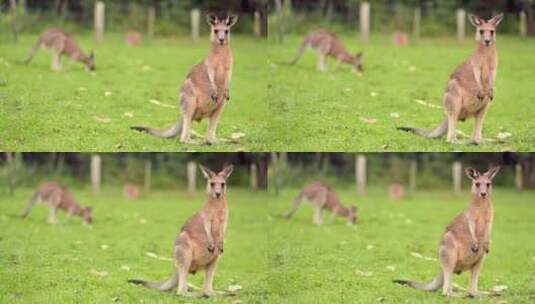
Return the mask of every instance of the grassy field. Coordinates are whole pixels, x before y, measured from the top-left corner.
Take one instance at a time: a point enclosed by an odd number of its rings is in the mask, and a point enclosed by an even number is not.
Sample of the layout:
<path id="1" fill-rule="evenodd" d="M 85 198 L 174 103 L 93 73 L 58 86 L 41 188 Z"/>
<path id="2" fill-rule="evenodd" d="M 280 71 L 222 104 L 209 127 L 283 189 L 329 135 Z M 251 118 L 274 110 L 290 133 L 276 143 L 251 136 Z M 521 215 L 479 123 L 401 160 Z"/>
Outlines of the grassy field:
<path id="1" fill-rule="evenodd" d="M 532 131 L 535 126 L 533 102 L 535 98 L 535 89 L 531 75 L 535 69 L 535 61 L 531 60 L 535 45 L 535 40 L 523 40 L 513 37 L 498 36 L 499 65 L 494 99 L 488 111 L 483 130 L 485 138 L 495 138 L 500 133 L 511 133 L 504 143 L 488 143 L 480 146 L 447 144 L 444 140 L 429 140 L 395 130 L 395 126 L 435 127 L 443 119 L 442 97 L 449 75 L 472 51 L 474 43 L 470 40 L 461 45 L 452 39 L 427 39 L 405 48 L 394 48 L 387 37 L 374 36 L 368 45 L 359 44 L 353 35 L 340 37 L 351 52 L 363 51 L 364 73 L 360 76 L 355 75 L 346 67 L 336 70 L 334 60 L 328 61 L 329 71 L 322 73 L 315 71 L 316 57 L 311 50 L 294 66 L 279 64 L 293 57 L 303 36 L 289 36 L 283 45 L 275 43 L 269 50 L 270 74 L 268 96 L 271 132 L 266 140 L 274 150 L 309 151 L 498 151 L 506 150 L 529 151 L 535 149 L 535 135 Z M 473 119 L 460 124 L 460 130 L 467 135 L 471 134 Z"/>
<path id="2" fill-rule="evenodd" d="M 177 191 L 154 191 L 139 201 L 131 202 L 124 201 L 119 190 L 108 189 L 96 198 L 90 196 L 89 189 L 75 191 L 81 202 L 90 202 L 94 209 L 94 224 L 92 229 L 85 227 L 77 217 L 69 219 L 61 212 L 56 227 L 47 223 L 47 208 L 42 205 L 37 205 L 27 219 L 23 220 L 16 217 L 31 194 L 31 189 L 22 189 L 13 197 L 0 196 L 0 294 L 0 303 L 178 303 L 204 303 L 208 301 L 190 298 L 181 301 L 173 292 L 159 292 L 128 284 L 126 280 L 130 278 L 141 278 L 151 280 L 162 280 L 167 278 L 173 269 L 172 262 L 151 257 L 147 253 L 166 259 L 171 257 L 173 242 L 183 222 L 203 204 L 204 193 L 193 196 Z M 262 303 L 267 295 L 265 254 L 267 242 L 266 194 L 253 193 L 240 189 L 229 189 L 228 195 L 230 218 L 225 245 L 225 252 L 219 263 L 214 280 L 215 290 L 224 290 L 230 285 L 240 285 L 243 289 L 234 297 L 219 297 L 209 302 L 218 303 Z M 189 282 L 202 287 L 204 271 L 189 277 Z"/>
<path id="3" fill-rule="evenodd" d="M 304 204 L 292 220 L 273 217 L 269 234 L 269 286 L 272 296 L 272 303 L 472 303 L 532 303 L 535 299 L 535 244 L 532 237 L 535 232 L 535 212 L 533 205 L 535 194 L 499 188 L 494 189 L 495 213 L 491 249 L 483 267 L 479 283 L 480 290 L 489 290 L 495 286 L 503 285 L 508 287 L 500 297 L 486 297 L 476 300 L 459 299 L 446 301 L 439 293 L 428 293 L 396 285 L 391 281 L 397 277 L 423 281 L 432 279 L 439 269 L 438 262 L 429 258 L 435 258 L 440 235 L 450 219 L 458 213 L 467 205 L 469 198 L 468 192 L 457 198 L 448 191 L 421 191 L 401 202 L 390 202 L 384 189 L 370 189 L 368 195 L 362 198 L 355 197 L 353 187 L 339 190 L 339 195 L 345 204 L 356 203 L 360 209 L 359 222 L 356 228 L 350 228 L 342 218 L 331 224 L 327 222 L 319 228 L 312 224 L 312 208 Z M 270 211 L 272 215 L 280 214 L 288 209 L 298 189 L 287 189 L 281 196 L 272 202 Z M 454 282 L 466 288 L 468 273 L 454 277 Z M 421 254 L 420 259 L 410 253 Z M 324 221 L 329 218 L 324 213 Z"/>
<path id="4" fill-rule="evenodd" d="M 129 130 L 131 125 L 145 125 L 164 128 L 177 120 L 178 90 L 190 68 L 202 60 L 208 52 L 208 40 L 193 44 L 188 37 L 155 41 L 137 48 L 127 47 L 117 35 L 109 35 L 105 44 L 95 45 L 90 35 L 78 37 L 83 50 L 95 49 L 97 71 L 93 74 L 87 73 L 81 64 L 70 64 L 70 60 L 63 59 L 63 70 L 58 73 L 50 70 L 51 55 L 46 52 L 40 51 L 29 66 L 18 64 L 35 40 L 36 36 L 23 36 L 19 43 L 3 43 L 0 49 L 0 105 L 2 109 L 0 117 L 0 150 L 9 151 L 223 151 L 251 151 L 268 150 L 265 141 L 267 130 L 261 117 L 267 117 L 267 106 L 265 102 L 267 70 L 264 50 L 268 42 L 240 36 L 232 36 L 232 44 L 235 60 L 230 102 L 225 108 L 218 129 L 218 137 L 227 138 L 233 133 L 245 133 L 239 143 L 213 146 L 199 145 L 182 145 L 176 140 L 163 140 Z M 207 124 L 205 120 L 200 124 L 193 124 L 193 129 L 204 135 Z"/>

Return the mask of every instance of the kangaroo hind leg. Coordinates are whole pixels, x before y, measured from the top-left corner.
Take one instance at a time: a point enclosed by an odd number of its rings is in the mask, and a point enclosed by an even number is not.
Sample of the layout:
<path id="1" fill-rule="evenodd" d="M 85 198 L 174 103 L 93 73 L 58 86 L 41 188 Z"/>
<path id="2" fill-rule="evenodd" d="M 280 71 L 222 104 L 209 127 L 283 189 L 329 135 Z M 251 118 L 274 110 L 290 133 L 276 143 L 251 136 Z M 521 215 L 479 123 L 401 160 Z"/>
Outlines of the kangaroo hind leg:
<path id="1" fill-rule="evenodd" d="M 214 295 L 213 284 L 213 280 L 219 257 L 218 255 L 207 267 L 203 285 L 203 295 L 207 297 L 210 297 Z"/>
<path id="2" fill-rule="evenodd" d="M 52 49 L 53 56 L 52 60 L 51 69 L 55 71 L 59 71 L 61 68 L 61 59 L 62 53 L 64 49 L 64 41 L 61 39 L 56 39 L 53 44 Z"/>
<path id="3" fill-rule="evenodd" d="M 175 243 L 174 255 L 176 268 L 179 276 L 177 295 L 186 296 L 188 290 L 187 281 L 187 277 L 192 263 L 193 255 L 191 241 L 189 237 L 186 232 L 181 232 L 178 238 Z"/>
<path id="4" fill-rule="evenodd" d="M 452 296 L 452 276 L 454 272 L 458 257 L 454 238 L 451 232 L 447 232 L 444 236 L 441 244 L 439 250 L 439 261 L 443 272 L 444 280 L 442 294 L 446 296 Z"/>

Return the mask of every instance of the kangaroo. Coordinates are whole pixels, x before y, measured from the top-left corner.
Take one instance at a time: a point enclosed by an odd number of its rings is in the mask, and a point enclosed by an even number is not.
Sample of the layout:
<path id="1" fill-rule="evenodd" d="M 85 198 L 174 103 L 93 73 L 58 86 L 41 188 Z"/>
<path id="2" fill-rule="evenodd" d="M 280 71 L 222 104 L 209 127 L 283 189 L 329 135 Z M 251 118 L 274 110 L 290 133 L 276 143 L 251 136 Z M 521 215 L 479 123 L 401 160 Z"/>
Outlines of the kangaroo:
<path id="1" fill-rule="evenodd" d="M 357 218 L 357 208 L 354 206 L 347 208 L 341 204 L 335 192 L 328 186 L 320 182 L 314 182 L 306 186 L 305 186 L 296 198 L 290 210 L 286 214 L 282 215 L 287 218 L 291 218 L 295 213 L 302 202 L 307 201 L 312 204 L 314 209 L 313 222 L 318 225 L 322 224 L 321 212 L 323 208 L 331 212 L 331 222 L 333 222 L 336 216 L 338 216 L 346 218 L 350 224 L 356 224 Z"/>
<path id="2" fill-rule="evenodd" d="M 130 127 L 134 130 L 148 133 L 157 137 L 166 138 L 176 137 L 180 132 L 180 141 L 186 144 L 191 143 L 190 126 L 192 121 L 201 121 L 204 117 L 209 119 L 206 141 L 209 145 L 222 142 L 216 138 L 216 130 L 224 105 L 230 100 L 229 89 L 232 75 L 233 57 L 229 44 L 231 27 L 237 22 L 238 17 L 234 15 L 219 20 L 215 15 L 207 15 L 207 21 L 211 28 L 211 50 L 206 58 L 200 63 L 194 66 L 187 76 L 180 90 L 179 99 L 179 105 L 182 117 L 177 120 L 175 124 L 164 130 L 138 126 Z"/>
<path id="3" fill-rule="evenodd" d="M 363 72 L 363 67 L 361 62 L 362 56 L 362 52 L 358 53 L 354 56 L 347 51 L 339 39 L 335 34 L 324 29 L 321 29 L 314 31 L 307 35 L 299 48 L 296 57 L 287 64 L 294 65 L 303 55 L 308 47 L 313 49 L 318 53 L 317 70 L 320 71 L 326 71 L 326 60 L 328 56 L 335 58 L 337 62 L 336 68 L 339 68 L 341 63 L 345 63 L 351 65 L 354 71 Z"/>
<path id="4" fill-rule="evenodd" d="M 92 222 L 92 211 L 91 207 L 82 208 L 77 202 L 73 196 L 66 187 L 56 182 L 48 182 L 40 185 L 28 202 L 26 207 L 21 214 L 21 218 L 25 218 L 29 214 L 35 203 L 40 202 L 46 203 L 50 209 L 49 216 L 49 221 L 52 225 L 57 223 L 57 210 L 60 209 L 65 210 L 70 216 L 74 215 L 82 218 L 85 224 L 90 225 Z"/>
<path id="5" fill-rule="evenodd" d="M 95 65 L 94 54 L 92 51 L 88 57 L 79 47 L 77 43 L 69 34 L 58 28 L 54 28 L 45 31 L 40 35 L 36 43 L 32 47 L 28 55 L 22 62 L 26 64 L 30 63 L 32 59 L 41 46 L 42 47 L 49 49 L 53 52 L 52 63 L 52 70 L 57 71 L 61 70 L 61 57 L 64 56 L 70 57 L 73 61 L 77 61 L 83 63 L 87 69 L 92 71 L 95 70 Z"/>
<path id="6" fill-rule="evenodd" d="M 188 273 L 194 274 L 199 270 L 206 270 L 203 287 L 203 294 L 208 297 L 213 296 L 213 278 L 220 255 L 224 252 L 224 237 L 228 222 L 228 212 L 226 198 L 226 181 L 233 170 L 233 166 L 227 166 L 218 174 L 200 165 L 201 172 L 207 180 L 207 197 L 206 202 L 202 209 L 188 219 L 182 227 L 174 243 L 173 254 L 176 269 L 171 277 L 166 282 L 151 282 L 135 279 L 129 280 L 128 282 L 142 285 L 146 287 L 165 291 L 173 289 L 178 285 L 177 294 L 187 296 L 187 285 L 186 278 Z"/>
<path id="7" fill-rule="evenodd" d="M 438 138 L 447 133 L 447 143 L 459 143 L 456 138 L 456 127 L 457 121 L 463 121 L 470 117 L 474 117 L 475 122 L 472 137 L 472 143 L 479 144 L 482 140 L 482 127 L 488 104 L 494 99 L 493 93 L 498 63 L 496 45 L 496 28 L 503 18 L 503 12 L 487 21 L 473 15 L 468 16 L 471 24 L 476 27 L 475 39 L 477 43 L 474 53 L 463 63 L 459 65 L 450 77 L 443 98 L 443 102 L 446 116 L 440 125 L 431 130 L 423 130 L 410 127 L 398 127 L 399 130 L 410 132 L 429 138 Z"/>
<path id="8" fill-rule="evenodd" d="M 466 174 L 472 181 L 472 199 L 467 209 L 452 220 L 446 228 L 440 243 L 438 254 L 441 269 L 438 275 L 428 284 L 404 280 L 394 280 L 394 282 L 404 285 L 408 285 L 414 288 L 426 291 L 432 291 L 442 288 L 442 294 L 448 296 L 452 295 L 452 273 L 458 274 L 469 269 L 471 274 L 468 291 L 470 296 L 476 296 L 478 292 L 478 279 L 485 255 L 489 253 L 492 225 L 494 214 L 491 199 L 491 182 L 498 172 L 500 167 L 494 167 L 482 174 L 470 167 L 465 170 Z"/>

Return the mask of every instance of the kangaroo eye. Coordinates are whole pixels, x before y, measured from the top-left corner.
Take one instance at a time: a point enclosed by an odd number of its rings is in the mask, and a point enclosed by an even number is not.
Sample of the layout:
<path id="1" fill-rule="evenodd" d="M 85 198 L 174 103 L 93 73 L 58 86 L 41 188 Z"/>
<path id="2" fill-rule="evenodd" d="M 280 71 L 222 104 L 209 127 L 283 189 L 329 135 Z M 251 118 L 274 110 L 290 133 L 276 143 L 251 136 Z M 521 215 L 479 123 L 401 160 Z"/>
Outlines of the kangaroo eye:
<path id="1" fill-rule="evenodd" d="M 223 189 L 225 187 L 225 183 L 222 183 L 221 186 Z"/>
<path id="2" fill-rule="evenodd" d="M 215 29 L 214 32 L 216 34 L 220 33 L 219 32 L 219 30 Z"/>
<path id="3" fill-rule="evenodd" d="M 490 31 L 491 35 L 494 35 L 494 30 L 492 30 Z"/>
<path id="4" fill-rule="evenodd" d="M 213 183 L 212 181 L 210 184 L 211 187 L 214 187 L 215 185 L 214 181 Z"/>
<path id="5" fill-rule="evenodd" d="M 225 34 L 228 34 L 229 32 L 229 30 L 225 30 Z"/>
<path id="6" fill-rule="evenodd" d="M 476 185 L 475 183 L 476 187 L 480 187 L 480 183 L 476 183 Z"/>
<path id="7" fill-rule="evenodd" d="M 490 183 L 486 183 L 486 186 L 489 187 L 492 185 Z"/>
<path id="8" fill-rule="evenodd" d="M 484 30 L 480 30 L 480 34 L 483 35 L 484 34 Z"/>

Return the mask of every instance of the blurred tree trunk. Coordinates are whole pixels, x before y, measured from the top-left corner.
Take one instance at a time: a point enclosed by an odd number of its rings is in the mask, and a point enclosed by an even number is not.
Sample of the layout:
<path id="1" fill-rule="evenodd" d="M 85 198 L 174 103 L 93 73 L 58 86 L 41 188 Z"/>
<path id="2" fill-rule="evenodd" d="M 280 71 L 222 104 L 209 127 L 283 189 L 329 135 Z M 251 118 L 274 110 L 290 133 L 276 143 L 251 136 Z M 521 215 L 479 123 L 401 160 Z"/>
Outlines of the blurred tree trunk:
<path id="1" fill-rule="evenodd" d="M 268 167 L 268 160 L 269 156 L 266 154 L 261 153 L 263 154 L 260 154 L 256 162 L 256 166 L 257 170 L 256 169 L 257 177 L 257 182 L 259 189 L 267 190 L 268 184 L 268 179 L 267 175 Z"/>
<path id="2" fill-rule="evenodd" d="M 282 3 L 282 0 L 275 0 L 275 7 L 277 14 L 277 31 L 279 43 L 283 43 L 284 39 L 284 15 Z"/>
<path id="3" fill-rule="evenodd" d="M 13 157 L 13 153 L 11 152 L 5 152 L 8 169 L 7 176 L 9 195 L 14 195 L 15 189 L 15 163 Z"/>
<path id="4" fill-rule="evenodd" d="M 18 41 L 18 35 L 17 16 L 17 4 L 16 0 L 10 0 L 10 4 L 11 18 L 11 24 L 13 36 L 15 41 Z"/>

